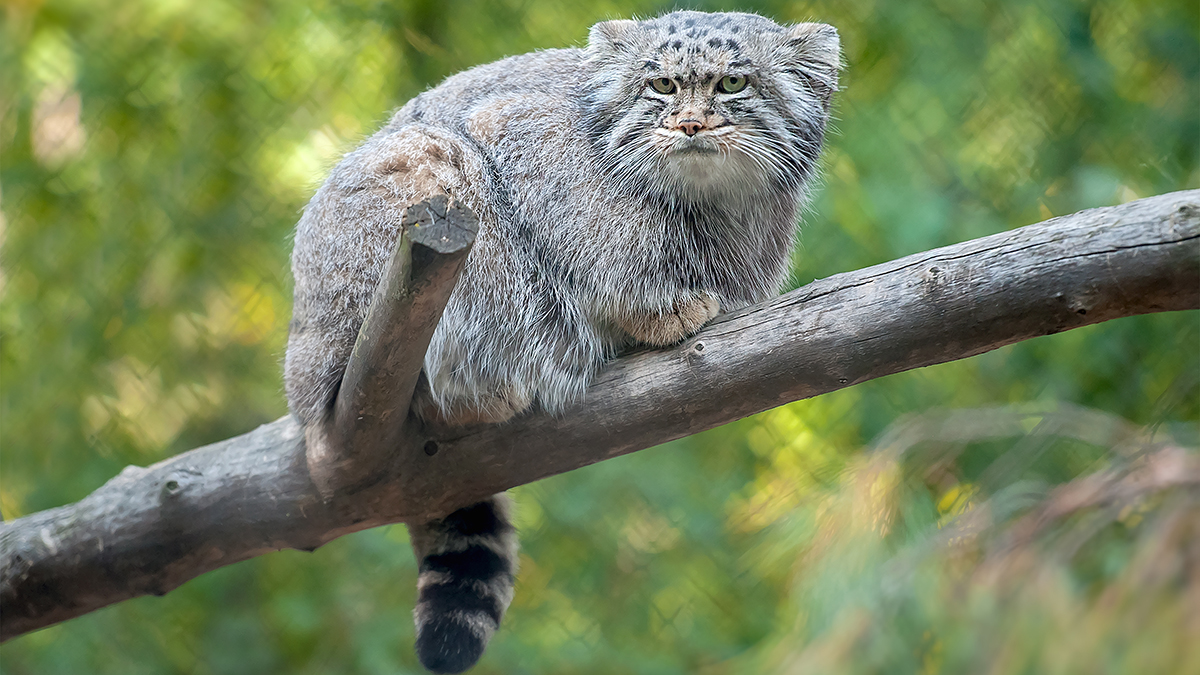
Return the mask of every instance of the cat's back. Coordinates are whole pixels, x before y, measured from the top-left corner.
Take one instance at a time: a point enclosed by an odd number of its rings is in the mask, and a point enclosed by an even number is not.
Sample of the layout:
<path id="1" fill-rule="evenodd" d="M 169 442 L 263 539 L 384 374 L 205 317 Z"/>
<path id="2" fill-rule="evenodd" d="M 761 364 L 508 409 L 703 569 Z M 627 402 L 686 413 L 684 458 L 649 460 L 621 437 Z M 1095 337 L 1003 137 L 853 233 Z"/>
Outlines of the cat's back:
<path id="1" fill-rule="evenodd" d="M 586 68 L 583 49 L 550 49 L 510 57 L 453 75 L 434 88 L 413 99 L 395 114 L 383 134 L 416 123 L 449 130 L 470 140 L 492 169 L 490 188 L 482 193 L 482 201 L 492 207 L 495 220 L 521 224 L 496 228 L 485 225 L 485 240 L 502 230 L 511 235 L 524 232 L 524 246 L 538 248 L 552 244 L 553 233 L 571 230 L 571 225 L 589 222 L 589 210 L 595 210 L 602 175 L 595 162 L 583 121 Z"/>
<path id="2" fill-rule="evenodd" d="M 436 87 L 412 99 L 395 114 L 387 127 L 393 129 L 412 123 L 428 124 L 465 133 L 484 145 L 490 145 L 501 136 L 504 126 L 536 124 L 541 116 L 548 125 L 559 122 L 578 108 L 577 93 L 584 53 L 578 49 L 549 49 L 510 57 L 469 69 L 448 78 Z"/>

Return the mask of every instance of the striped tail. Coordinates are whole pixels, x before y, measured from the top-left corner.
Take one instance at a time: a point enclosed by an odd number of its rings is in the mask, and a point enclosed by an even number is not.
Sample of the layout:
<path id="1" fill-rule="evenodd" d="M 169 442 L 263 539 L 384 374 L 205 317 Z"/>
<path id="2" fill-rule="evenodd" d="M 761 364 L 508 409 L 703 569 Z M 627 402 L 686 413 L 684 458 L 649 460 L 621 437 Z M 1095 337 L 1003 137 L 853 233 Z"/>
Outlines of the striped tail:
<path id="1" fill-rule="evenodd" d="M 502 494 L 457 511 L 442 519 L 410 527 L 410 535 L 420 566 L 418 584 L 419 598 L 414 613 L 416 628 L 416 651 L 422 666 L 435 673 L 460 673 L 473 666 L 482 654 L 511 600 L 517 564 L 517 536 L 510 519 L 511 501 Z"/>

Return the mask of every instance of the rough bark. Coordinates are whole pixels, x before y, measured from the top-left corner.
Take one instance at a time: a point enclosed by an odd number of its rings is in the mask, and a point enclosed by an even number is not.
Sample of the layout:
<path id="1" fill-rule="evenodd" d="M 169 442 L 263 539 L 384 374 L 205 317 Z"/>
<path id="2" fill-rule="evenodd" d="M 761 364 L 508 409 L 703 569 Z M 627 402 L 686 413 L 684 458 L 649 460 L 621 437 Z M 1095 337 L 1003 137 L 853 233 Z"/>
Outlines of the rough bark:
<path id="1" fill-rule="evenodd" d="M 131 467 L 80 502 L 27 516 L 0 526 L 0 637 L 5 639 L 142 594 L 163 593 L 209 570 L 282 548 L 311 549 L 344 534 L 378 525 L 435 516 L 499 491 L 714 427 L 776 406 L 906 370 L 971 356 L 1025 339 L 1137 314 L 1200 308 L 1200 191 L 1185 191 L 1087 211 L 817 281 L 778 298 L 721 318 L 677 347 L 631 354 L 608 366 L 582 401 L 557 417 L 534 412 L 502 425 L 450 429 L 404 424 L 395 451 L 370 484 L 322 494 L 306 460 L 304 434 L 291 418 L 284 418 L 236 438 L 193 450 L 146 468 Z"/>

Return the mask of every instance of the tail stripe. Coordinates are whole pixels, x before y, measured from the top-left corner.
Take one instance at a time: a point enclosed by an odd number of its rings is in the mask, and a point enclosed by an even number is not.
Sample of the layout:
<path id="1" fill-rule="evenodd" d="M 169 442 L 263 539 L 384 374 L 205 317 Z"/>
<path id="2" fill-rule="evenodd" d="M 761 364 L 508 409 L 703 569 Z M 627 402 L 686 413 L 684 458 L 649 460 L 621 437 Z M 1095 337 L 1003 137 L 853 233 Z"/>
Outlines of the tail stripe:
<path id="1" fill-rule="evenodd" d="M 485 535 L 504 535 L 514 531 L 514 527 L 498 513 L 494 505 L 490 501 L 479 503 L 459 510 L 444 518 L 440 525 L 450 532 L 467 537 Z"/>
<path id="2" fill-rule="evenodd" d="M 437 572 L 450 574 L 456 579 L 465 580 L 470 579 L 489 580 L 499 575 L 512 573 L 510 562 L 488 547 L 480 545 L 474 545 L 463 550 L 428 556 L 421 563 L 420 572 Z"/>
<path id="3" fill-rule="evenodd" d="M 515 530 L 509 519 L 509 502 L 505 496 L 497 495 L 482 502 L 459 510 L 441 519 L 410 527 L 414 547 L 421 561 L 418 581 L 419 599 L 414 611 L 417 633 L 416 650 L 422 665 L 436 673 L 460 673 L 476 663 L 498 625 L 511 599 L 517 563 Z"/>
<path id="4" fill-rule="evenodd" d="M 503 613 L 502 609 L 494 597 L 480 595 L 479 590 L 471 586 L 466 586 L 455 584 L 445 584 L 426 587 L 420 594 L 420 603 L 432 603 L 440 607 L 444 613 L 454 611 L 466 613 L 479 612 L 485 613 L 498 626 Z"/>

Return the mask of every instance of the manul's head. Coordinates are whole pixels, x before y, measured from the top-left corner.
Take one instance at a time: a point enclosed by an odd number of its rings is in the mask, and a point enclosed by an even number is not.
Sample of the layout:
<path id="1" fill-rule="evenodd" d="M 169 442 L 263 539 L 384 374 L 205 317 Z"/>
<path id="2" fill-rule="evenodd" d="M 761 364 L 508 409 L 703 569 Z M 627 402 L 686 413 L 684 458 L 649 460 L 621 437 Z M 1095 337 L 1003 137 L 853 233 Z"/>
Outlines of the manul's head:
<path id="1" fill-rule="evenodd" d="M 623 20 L 600 22 L 591 28 L 587 50 L 586 107 L 590 135 L 612 178 L 670 196 L 696 200 L 751 196 L 766 190 L 799 192 L 812 172 L 822 144 L 840 63 L 839 38 L 833 26 L 811 23 L 783 26 L 755 14 L 681 11 L 644 21 Z"/>

